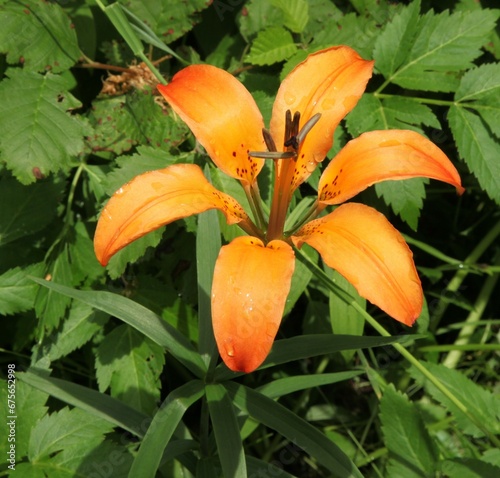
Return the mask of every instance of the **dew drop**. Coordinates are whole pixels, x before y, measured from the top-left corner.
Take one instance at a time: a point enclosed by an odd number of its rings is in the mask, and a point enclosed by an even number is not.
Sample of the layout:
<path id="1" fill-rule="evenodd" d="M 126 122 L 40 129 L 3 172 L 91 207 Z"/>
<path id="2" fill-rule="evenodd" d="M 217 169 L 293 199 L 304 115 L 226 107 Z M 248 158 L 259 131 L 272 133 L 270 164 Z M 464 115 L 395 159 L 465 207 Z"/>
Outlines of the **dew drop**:
<path id="1" fill-rule="evenodd" d="M 321 103 L 321 108 L 325 110 L 327 110 L 332 109 L 336 102 L 337 101 L 333 98 L 325 98 Z"/>
<path id="2" fill-rule="evenodd" d="M 224 345 L 227 355 L 230 357 L 234 357 L 235 353 L 233 345 L 230 343 Z"/>
<path id="3" fill-rule="evenodd" d="M 296 100 L 296 96 L 291 92 L 286 92 L 284 95 L 284 99 L 287 104 L 289 105 L 293 104 Z"/>
<path id="4" fill-rule="evenodd" d="M 123 194 L 124 191 L 122 187 L 120 187 L 116 192 L 115 194 Z"/>
<path id="5" fill-rule="evenodd" d="M 316 162 L 312 161 L 308 161 L 306 164 L 306 169 L 308 172 L 309 173 L 313 173 L 316 168 Z"/>

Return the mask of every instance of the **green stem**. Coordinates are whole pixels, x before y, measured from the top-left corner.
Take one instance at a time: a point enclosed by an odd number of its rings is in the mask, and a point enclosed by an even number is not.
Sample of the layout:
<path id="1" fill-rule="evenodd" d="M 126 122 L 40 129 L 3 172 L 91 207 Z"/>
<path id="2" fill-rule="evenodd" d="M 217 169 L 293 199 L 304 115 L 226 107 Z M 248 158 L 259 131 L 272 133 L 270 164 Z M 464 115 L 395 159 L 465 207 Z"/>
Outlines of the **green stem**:
<path id="1" fill-rule="evenodd" d="M 465 267 L 457 271 L 441 295 L 442 297 L 434 308 L 431 320 L 431 331 L 435 331 L 448 306 L 449 302 L 446 299 L 450 293 L 454 293 L 458 291 L 464 280 L 470 272 L 469 268 Z M 500 220 L 490 230 L 477 245 L 468 257 L 463 261 L 464 265 L 474 265 L 482 255 L 494 242 L 500 234 Z"/>
<path id="2" fill-rule="evenodd" d="M 440 100 L 428 98 L 424 98 L 408 96 L 404 96 L 404 99 L 407 100 L 417 102 L 423 104 L 429 104 L 441 106 L 452 106 L 457 104 L 456 102 L 447 100 Z M 382 99 L 401 98 L 401 95 L 384 94 L 379 92 L 386 86 L 387 82 L 377 89 L 377 90 L 373 95 L 377 98 Z"/>
<path id="3" fill-rule="evenodd" d="M 250 185 L 246 184 L 247 185 L 242 184 L 244 190 L 252 212 L 254 219 L 257 224 L 257 228 L 264 232 L 267 225 L 262 205 L 261 199 L 257 182 Z"/>
<path id="4" fill-rule="evenodd" d="M 444 386 L 439 379 L 432 374 L 427 368 L 402 345 L 398 343 L 392 343 L 391 345 L 409 362 L 417 369 L 463 413 L 473 422 L 496 447 L 500 447 L 500 441 L 497 437 L 484 427 L 483 422 L 467 409 L 467 407 Z M 337 294 L 340 298 L 350 305 L 382 336 L 391 338 L 391 334 L 372 317 L 363 307 L 358 304 L 352 296 L 343 290 L 328 277 L 328 275 L 306 256 L 297 250 L 297 257 L 315 274 L 317 278 L 333 292 Z"/>
<path id="5" fill-rule="evenodd" d="M 325 207 L 324 205 L 319 204 L 317 199 L 311 206 L 292 228 L 284 234 L 288 237 L 290 237 L 304 225 L 318 216 Z"/>
<path id="6" fill-rule="evenodd" d="M 453 348 L 444 359 L 443 364 L 450 368 L 456 368 L 465 350 L 470 350 L 470 341 L 477 327 L 477 321 L 481 319 L 483 313 L 489 301 L 500 276 L 496 274 L 491 276 L 487 277 L 475 303 L 473 309 L 469 314 L 466 320 L 466 325 L 461 329 L 455 342 L 451 347 Z M 500 254 L 497 255 L 494 261 L 496 265 L 500 265 Z M 482 348 L 477 350 L 483 350 L 487 344 L 476 344 Z M 498 349 L 497 344 L 488 344 L 492 345 Z M 468 347 L 465 349 L 462 346 Z"/>

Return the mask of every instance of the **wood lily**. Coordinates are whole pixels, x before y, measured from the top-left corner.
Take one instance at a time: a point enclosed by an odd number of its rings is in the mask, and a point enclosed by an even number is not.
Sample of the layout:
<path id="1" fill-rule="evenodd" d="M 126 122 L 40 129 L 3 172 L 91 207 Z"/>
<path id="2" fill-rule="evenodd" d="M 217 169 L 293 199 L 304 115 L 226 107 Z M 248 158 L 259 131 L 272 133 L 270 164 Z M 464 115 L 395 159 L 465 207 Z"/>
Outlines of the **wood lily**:
<path id="1" fill-rule="evenodd" d="M 174 220 L 215 208 L 221 211 L 229 224 L 238 224 L 247 234 L 222 247 L 215 268 L 212 293 L 213 328 L 220 355 L 228 367 L 235 371 L 252 372 L 266 359 L 279 328 L 294 269 L 295 258 L 293 248 L 306 243 L 318 250 L 327 265 L 337 270 L 353 284 L 361 295 L 404 324 L 411 325 L 421 313 L 423 293 L 410 251 L 402 237 L 381 213 L 360 203 L 341 204 L 331 213 L 318 217 L 325 207 L 345 202 L 367 187 L 379 181 L 420 177 L 437 179 L 453 185 L 460 194 L 463 190 L 458 173 L 444 153 L 426 138 L 412 131 L 394 130 L 368 132 L 349 142 L 325 168 L 319 183 L 318 196 L 311 210 L 291 231 L 284 231 L 285 220 L 293 193 L 323 160 L 331 147 L 335 128 L 361 97 L 372 74 L 373 62 L 364 60 L 350 47 L 338 46 L 311 55 L 290 72 L 279 88 L 273 109 L 269 131 L 264 129 L 263 119 L 251 95 L 239 81 L 224 70 L 208 65 L 192 65 L 178 72 L 169 84 L 157 87 L 171 107 L 190 128 L 215 164 L 225 173 L 241 182 L 252 208 L 251 218 L 236 200 L 212 186 L 205 178 L 200 168 L 192 164 L 178 164 L 138 176 L 114 194 L 100 216 L 95 236 L 95 253 L 103 265 L 121 248 L 147 233 Z M 256 179 L 268 157 L 275 162 L 275 181 L 269 218 L 263 211 Z"/>

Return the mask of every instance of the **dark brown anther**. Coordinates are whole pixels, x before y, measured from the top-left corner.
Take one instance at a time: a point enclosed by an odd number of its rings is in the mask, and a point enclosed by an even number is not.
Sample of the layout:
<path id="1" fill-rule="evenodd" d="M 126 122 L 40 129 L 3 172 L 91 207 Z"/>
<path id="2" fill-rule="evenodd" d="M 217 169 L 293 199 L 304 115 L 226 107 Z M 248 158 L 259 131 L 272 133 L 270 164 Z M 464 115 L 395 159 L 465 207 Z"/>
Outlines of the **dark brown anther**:
<path id="1" fill-rule="evenodd" d="M 299 134 L 300 112 L 295 112 L 292 119 L 291 111 L 287 109 L 286 113 L 285 124 L 285 128 L 284 147 L 290 147 L 296 151 L 297 151 L 300 143 L 297 139 L 297 135 Z"/>
<path id="2" fill-rule="evenodd" d="M 262 130 L 263 137 L 269 152 L 276 152 L 277 150 L 275 143 L 272 137 L 270 132 L 264 128 Z"/>

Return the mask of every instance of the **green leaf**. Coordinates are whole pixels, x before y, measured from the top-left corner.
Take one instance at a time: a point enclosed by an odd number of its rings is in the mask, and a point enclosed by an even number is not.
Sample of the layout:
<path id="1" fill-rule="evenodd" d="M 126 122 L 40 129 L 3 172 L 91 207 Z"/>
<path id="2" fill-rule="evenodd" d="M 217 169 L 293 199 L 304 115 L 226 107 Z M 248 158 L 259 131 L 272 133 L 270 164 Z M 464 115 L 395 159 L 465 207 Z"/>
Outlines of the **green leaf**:
<path id="1" fill-rule="evenodd" d="M 396 14 L 376 39 L 373 55 L 375 62 L 375 68 L 387 78 L 394 74 L 397 70 L 404 62 L 410 50 L 413 45 L 414 37 L 417 32 L 418 20 L 420 8 L 420 0 L 416 0 Z"/>
<path id="2" fill-rule="evenodd" d="M 159 377 L 164 364 L 164 353 L 160 347 L 126 324 L 122 324 L 109 333 L 99 345 L 96 357 L 96 375 L 100 391 L 104 392 L 110 386 L 111 395 L 127 403 L 133 407 L 148 414 L 154 410 L 160 397 L 160 386 Z"/>
<path id="3" fill-rule="evenodd" d="M 109 292 L 83 291 L 39 279 L 33 278 L 34 281 L 53 291 L 84 302 L 93 307 L 103 311 L 120 319 L 133 327 L 159 345 L 165 348 L 197 376 L 203 376 L 205 371 L 204 363 L 189 341 L 181 334 L 151 311 L 129 299 Z"/>
<path id="4" fill-rule="evenodd" d="M 356 309 L 351 305 L 342 300 L 337 294 L 329 291 L 329 314 L 331 326 L 331 331 L 336 335 L 346 335 L 361 336 L 364 328 L 364 319 Z M 354 287 L 341 274 L 334 270 L 328 268 L 326 273 L 330 275 L 332 280 L 349 293 L 362 308 L 366 309 L 366 300 L 359 295 Z M 351 360 L 355 352 L 354 350 L 349 350 L 340 352 L 347 364 Z"/>
<path id="5" fill-rule="evenodd" d="M 381 337 L 377 337 L 319 334 L 311 335 L 304 335 L 275 341 L 270 353 L 264 363 L 260 368 L 265 368 L 292 361 L 324 355 L 330 354 L 345 350 L 374 347 L 387 345 L 393 343 L 404 343 L 414 340 L 415 336 Z M 216 369 L 216 380 L 221 381 L 238 376 L 222 365 Z"/>
<path id="6" fill-rule="evenodd" d="M 451 14 L 447 11 L 436 14 L 432 10 L 420 18 L 416 27 L 417 35 L 407 56 L 400 68 L 387 79 L 405 88 L 427 91 L 453 91 L 458 87 L 459 81 L 458 76 L 452 73 L 470 68 L 474 60 L 481 55 L 481 47 L 486 43 L 500 12 L 485 9 L 472 12 L 459 12 Z"/>
<path id="7" fill-rule="evenodd" d="M 284 16 L 284 25 L 294 33 L 302 33 L 309 20 L 308 9 L 308 3 L 304 0 L 292 0 L 288 1 L 284 0 L 271 0 L 271 4 L 282 11 Z"/>
<path id="8" fill-rule="evenodd" d="M 397 214 L 416 232 L 421 210 L 423 206 L 423 201 L 426 197 L 425 186 L 429 182 L 427 178 L 410 178 L 403 180 L 391 180 L 376 184 L 374 189 L 379 197 L 383 197 L 385 203 Z"/>
<path id="9" fill-rule="evenodd" d="M 441 470 L 445 475 L 450 477 L 471 478 L 497 478 L 500 474 L 500 467 L 485 462 L 474 458 L 452 458 L 444 461 L 441 466 Z"/>
<path id="10" fill-rule="evenodd" d="M 345 371 L 347 372 L 329 373 L 324 373 L 317 375 L 304 375 L 288 377 L 274 380 L 258 388 L 258 392 L 270 398 L 277 398 L 294 392 L 339 382 L 351 379 L 365 372 L 359 371 Z"/>
<path id="11" fill-rule="evenodd" d="M 213 428 L 223 476 L 247 476 L 246 464 L 243 445 L 240 435 L 240 431 L 234 408 L 231 400 L 228 395 L 227 391 L 221 384 L 208 384 L 205 388 L 208 407 Z"/>
<path id="12" fill-rule="evenodd" d="M 119 0 L 119 2 L 127 8 L 147 25 L 166 43 L 170 43 L 179 38 L 189 31 L 198 23 L 201 18 L 199 12 L 211 5 L 205 0 L 191 0 L 188 2 L 179 2 L 176 0 L 163 0 L 159 2 L 156 0 L 148 0 L 131 2 L 128 0 Z"/>
<path id="13" fill-rule="evenodd" d="M 11 64 L 22 63 L 24 69 L 32 71 L 47 71 L 60 72 L 66 70 L 76 63 L 81 55 L 74 26 L 59 4 L 46 2 L 41 0 L 23 0 L 23 2 L 12 1 L 0 6 L 0 23 L 2 27 L 0 31 L 0 52 L 7 53 L 7 61 Z"/>
<path id="14" fill-rule="evenodd" d="M 57 213 L 57 207 L 60 203 L 64 184 L 47 181 L 40 181 L 30 186 L 23 186 L 13 178 L 3 176 L 0 180 L 0 214 L 0 247 L 21 237 L 36 233 L 52 222 Z"/>
<path id="15" fill-rule="evenodd" d="M 271 26 L 282 26 L 284 22 L 283 16 L 283 12 L 272 5 L 272 3 L 267 0 L 251 0 L 245 4 L 245 7 L 239 16 L 240 32 L 247 42 L 259 32 Z"/>
<path id="16" fill-rule="evenodd" d="M 391 383 L 385 390 L 380 403 L 380 416 L 386 445 L 389 451 L 389 462 L 388 477 L 399 477 L 418 478 L 435 476 L 439 453 L 436 444 L 430 436 L 418 411 L 414 404 L 410 402 L 406 396 L 395 390 Z"/>
<path id="17" fill-rule="evenodd" d="M 87 305 L 81 302 L 75 302 L 69 311 L 68 318 L 63 321 L 61 328 L 45 339 L 43 345 L 43 355 L 53 361 L 65 356 L 87 343 L 97 332 L 101 330 L 106 323 L 109 317 L 100 311 L 96 311 Z"/>
<path id="18" fill-rule="evenodd" d="M 460 155 L 465 161 L 485 192 L 495 201 L 500 205 L 500 163 L 498 160 L 499 141 L 494 138 L 478 116 L 464 108 L 454 105 L 449 109 L 448 119 L 451 130 Z"/>
<path id="19" fill-rule="evenodd" d="M 261 31 L 253 43 L 249 53 L 245 59 L 246 62 L 256 65 L 271 65 L 285 60 L 292 56 L 297 51 L 297 47 L 290 32 L 281 27 L 270 27 L 265 30 Z"/>
<path id="20" fill-rule="evenodd" d="M 477 111 L 497 138 L 500 138 L 500 63 L 494 64 L 486 64 L 470 70 L 464 74 L 461 80 L 460 85 L 455 94 L 455 101 L 466 107 L 471 108 Z"/>
<path id="21" fill-rule="evenodd" d="M 138 437 L 143 437 L 145 429 L 144 423 L 149 423 L 150 418 L 141 412 L 114 398 L 91 389 L 65 380 L 43 376 L 29 371 L 17 375 L 19 380 L 62 401 L 86 411 L 90 414 L 103 419 L 115 426 L 123 428 Z"/>
<path id="22" fill-rule="evenodd" d="M 232 382 L 228 382 L 224 384 L 236 406 L 264 425 L 274 430 L 304 450 L 326 468 L 332 475 L 340 478 L 355 477 L 362 477 L 361 473 L 343 452 L 337 446 L 318 430 L 297 415 L 271 399 L 251 389 Z"/>
<path id="23" fill-rule="evenodd" d="M 18 312 L 22 312 L 33 308 L 36 295 L 39 287 L 32 282 L 28 275 L 42 276 L 43 272 L 43 264 L 34 264 L 24 269 L 18 267 L 9 270 L 0 276 L 0 315 L 10 315 Z"/>
<path id="24" fill-rule="evenodd" d="M 52 454 L 63 449 L 74 448 L 84 448 L 88 449 L 102 442 L 104 437 L 103 434 L 112 430 L 111 425 L 103 419 L 93 416 L 82 410 L 63 408 L 59 412 L 55 412 L 42 418 L 34 427 L 30 437 L 29 452 L 28 454 L 31 462 L 41 461 L 48 458 Z"/>
<path id="25" fill-rule="evenodd" d="M 494 434 L 500 434 L 500 398 L 482 387 L 473 382 L 457 370 L 450 369 L 442 365 L 434 364 L 426 362 L 425 366 L 452 394 L 464 404 L 468 411 L 476 416 L 487 430 Z M 456 420 L 457 425 L 466 433 L 476 437 L 484 436 L 484 433 L 474 424 L 469 419 L 461 410 L 430 382 L 426 380 L 424 385 L 429 394 L 443 405 L 452 413 Z M 412 368 L 410 373 L 415 377 L 421 379 L 421 374 Z"/>
<path id="26" fill-rule="evenodd" d="M 76 115 L 68 115 L 68 111 L 82 106 L 67 90 L 72 86 L 68 79 L 48 73 L 44 75 L 22 70 L 10 69 L 7 78 L 0 83 L 0 103 L 3 109 L 0 119 L 0 144 L 1 158 L 22 184 L 33 183 L 37 177 L 62 170 L 68 172 L 72 162 L 83 149 L 83 137 L 91 132 L 88 125 Z"/>
<path id="27" fill-rule="evenodd" d="M 142 478 L 154 478 L 165 449 L 181 420 L 186 410 L 196 401 L 203 396 L 204 388 L 203 382 L 197 380 L 193 380 L 184 384 L 170 393 L 154 416 L 143 440 L 130 471 L 129 476 L 139 476 Z"/>

